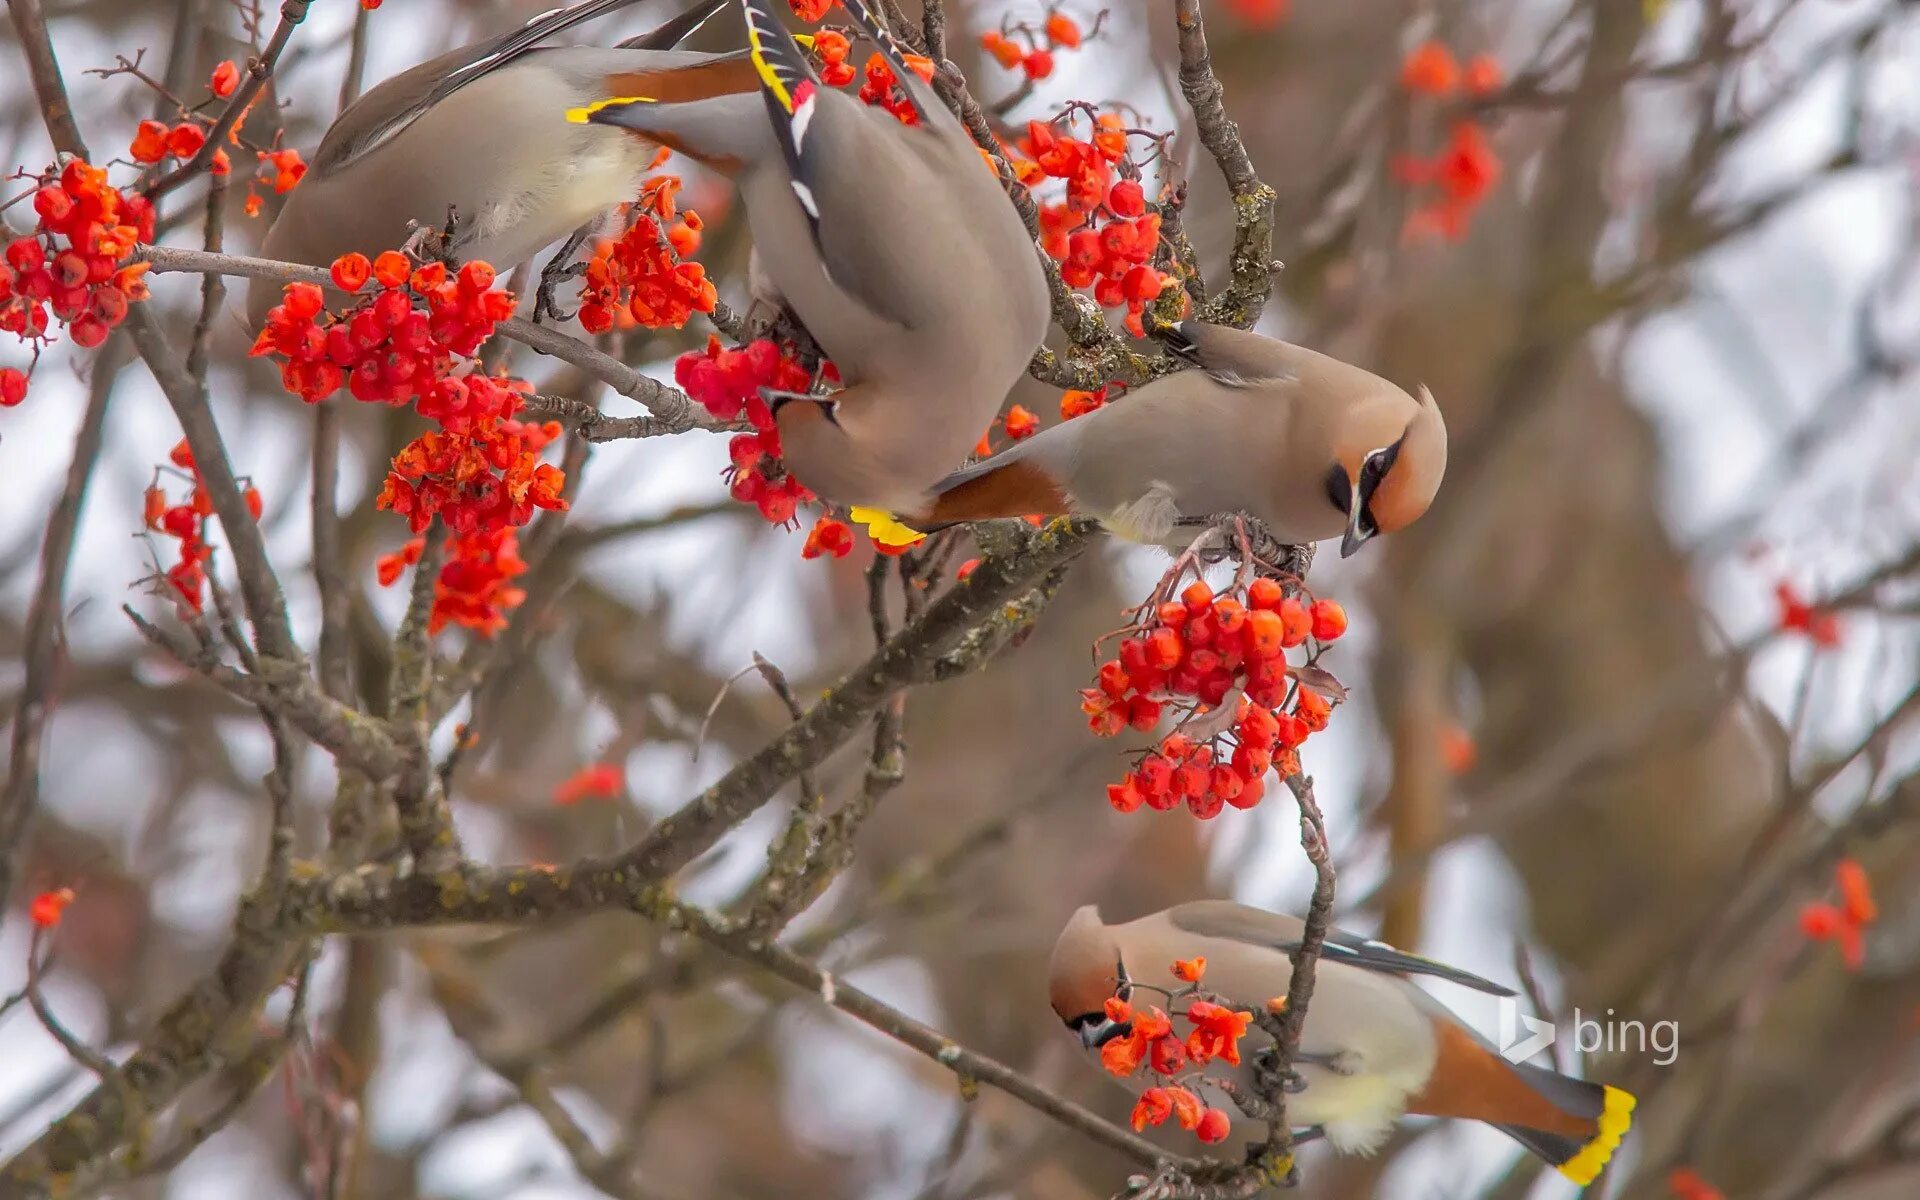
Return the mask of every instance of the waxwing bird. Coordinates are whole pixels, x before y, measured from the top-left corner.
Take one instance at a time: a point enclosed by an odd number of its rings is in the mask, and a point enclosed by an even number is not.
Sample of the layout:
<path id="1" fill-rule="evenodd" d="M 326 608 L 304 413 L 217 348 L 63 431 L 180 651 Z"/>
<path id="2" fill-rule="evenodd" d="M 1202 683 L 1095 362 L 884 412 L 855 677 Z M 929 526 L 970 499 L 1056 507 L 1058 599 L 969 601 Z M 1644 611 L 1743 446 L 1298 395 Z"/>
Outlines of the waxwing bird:
<path id="1" fill-rule="evenodd" d="M 1340 536 L 1344 558 L 1377 534 L 1398 531 L 1425 513 L 1445 472 L 1448 439 L 1440 411 L 1424 386 L 1417 398 L 1379 376 L 1318 352 L 1251 332 L 1191 320 L 1156 331 L 1175 355 L 1192 365 L 1138 387 L 1114 403 L 1050 428 L 939 483 L 932 506 L 902 514 L 909 535 L 965 521 L 1032 514 L 1087 516 L 1099 520 L 1122 539 L 1182 548 L 1213 518 L 1232 512 L 1253 517 L 1280 543 L 1297 545 Z"/>
<path id="2" fill-rule="evenodd" d="M 1423 974 L 1507 997 L 1512 990 L 1460 970 L 1396 950 L 1380 942 L 1334 931 L 1325 941 L 1294 1067 L 1302 1087 L 1286 1098 L 1288 1120 L 1342 1152 L 1371 1153 L 1403 1114 L 1478 1120 L 1494 1125 L 1577 1183 L 1588 1185 L 1609 1159 L 1631 1122 L 1634 1098 L 1625 1092 L 1508 1060 L 1408 977 Z M 1108 925 L 1093 905 L 1075 912 L 1053 949 L 1049 993 L 1053 1009 L 1090 1050 L 1132 1032 L 1106 1015 L 1110 996 L 1166 1008 L 1168 993 L 1187 987 L 1172 972 L 1176 960 L 1206 959 L 1200 987 L 1230 1007 L 1258 1012 L 1270 999 L 1286 995 L 1291 976 L 1290 956 L 1305 930 L 1301 920 L 1225 901 L 1186 903 L 1124 924 Z M 1239 1068 L 1222 1068 L 1218 1058 L 1206 1070 L 1230 1070 L 1234 1081 L 1256 1096 L 1251 1051 L 1273 1043 L 1256 1025 L 1247 1032 Z M 1201 1081 L 1197 1088 L 1231 1115 L 1239 1112 L 1229 1097 Z M 1143 1088 L 1153 1080 L 1122 1081 Z"/>
<path id="3" fill-rule="evenodd" d="M 694 105 L 667 104 L 646 93 L 598 106 L 580 119 L 629 129 L 736 174 L 754 241 L 754 273 L 787 304 L 837 368 L 846 387 L 831 396 L 770 395 L 786 459 L 800 480 L 829 500 L 909 511 L 927 503 L 930 488 L 966 459 L 1045 336 L 1049 318 L 1048 296 L 1033 239 L 965 129 L 905 62 L 901 51 L 860 0 L 845 0 L 845 11 L 888 60 L 917 121 L 911 125 L 824 84 L 764 0 L 741 0 L 760 89 L 758 120 L 746 120 L 737 97 Z"/>
<path id="4" fill-rule="evenodd" d="M 585 0 L 535 17 L 522 27 L 427 60 L 371 89 L 340 114 L 324 137 L 300 185 L 291 193 L 260 247 L 263 257 L 322 266 L 351 251 L 371 256 L 407 242 L 411 222 L 437 230 L 456 217 L 450 250 L 457 259 L 483 259 L 504 272 L 638 195 L 643 176 L 657 148 L 625 134 L 567 121 L 566 109 L 646 88 L 668 101 L 690 101 L 736 92 L 751 96 L 759 82 L 745 52 L 719 56 L 672 49 L 729 1 L 704 0 L 658 28 L 613 47 L 544 47 L 540 44 L 569 27 L 628 5 L 634 0 Z M 249 313 L 255 326 L 283 294 L 280 282 L 255 280 L 249 288 Z"/>

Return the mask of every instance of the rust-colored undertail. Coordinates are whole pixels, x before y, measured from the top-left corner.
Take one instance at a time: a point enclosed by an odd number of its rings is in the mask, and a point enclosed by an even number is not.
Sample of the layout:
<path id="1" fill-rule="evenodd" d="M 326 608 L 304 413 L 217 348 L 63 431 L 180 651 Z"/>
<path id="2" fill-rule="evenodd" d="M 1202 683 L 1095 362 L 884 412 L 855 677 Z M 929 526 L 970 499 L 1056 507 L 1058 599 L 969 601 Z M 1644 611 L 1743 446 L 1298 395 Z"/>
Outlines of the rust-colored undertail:
<path id="1" fill-rule="evenodd" d="M 753 92 L 759 88 L 759 78 L 751 59 L 744 51 L 724 57 L 681 67 L 654 70 L 616 73 L 605 77 L 606 95 L 612 97 L 644 97 L 657 103 L 682 103 L 726 95 Z"/>
<path id="2" fill-rule="evenodd" d="M 968 477 L 937 496 L 931 510 L 920 519 L 908 521 L 917 529 L 935 529 L 967 521 L 1035 515 L 1052 516 L 1066 515 L 1071 511 L 1069 499 L 1056 480 L 1037 464 L 1016 458 L 1003 465 Z"/>
<path id="3" fill-rule="evenodd" d="M 644 97 L 650 102 L 665 104 L 691 102 L 726 95 L 751 93 L 758 89 L 759 79 L 750 57 L 744 51 L 726 58 L 669 70 L 617 73 L 605 77 L 604 86 L 608 97 Z M 674 133 L 654 130 L 645 131 L 631 130 L 630 135 L 650 144 L 667 147 L 728 176 L 736 174 L 742 164 L 730 156 L 712 154 L 690 145 Z"/>
<path id="4" fill-rule="evenodd" d="M 1529 1084 L 1513 1066 L 1454 1022 L 1437 1019 L 1433 1022 L 1439 1041 L 1439 1055 L 1426 1086 L 1412 1098 L 1407 1111 L 1414 1114 L 1473 1120 L 1504 1125 L 1515 1125 L 1570 1136 L 1590 1135 L 1596 1130 L 1595 1118 L 1566 1112 Z"/>

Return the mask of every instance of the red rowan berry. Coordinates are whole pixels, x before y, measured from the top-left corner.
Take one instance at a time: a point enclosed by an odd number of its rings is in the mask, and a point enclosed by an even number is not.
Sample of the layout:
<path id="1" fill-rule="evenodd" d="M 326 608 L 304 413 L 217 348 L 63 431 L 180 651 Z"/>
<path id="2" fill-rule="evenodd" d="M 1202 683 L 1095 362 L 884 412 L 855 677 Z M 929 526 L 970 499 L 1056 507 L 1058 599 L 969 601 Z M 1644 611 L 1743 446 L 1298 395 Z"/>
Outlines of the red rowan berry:
<path id="1" fill-rule="evenodd" d="M 331 278 L 337 287 L 350 293 L 359 291 L 366 284 L 372 273 L 372 265 L 365 255 L 358 252 L 351 252 L 334 260 L 330 269 Z"/>
<path id="2" fill-rule="evenodd" d="M 1278 607 L 1284 598 L 1284 590 L 1277 581 L 1264 577 L 1254 579 L 1249 585 L 1247 603 L 1251 609 L 1273 609 Z"/>

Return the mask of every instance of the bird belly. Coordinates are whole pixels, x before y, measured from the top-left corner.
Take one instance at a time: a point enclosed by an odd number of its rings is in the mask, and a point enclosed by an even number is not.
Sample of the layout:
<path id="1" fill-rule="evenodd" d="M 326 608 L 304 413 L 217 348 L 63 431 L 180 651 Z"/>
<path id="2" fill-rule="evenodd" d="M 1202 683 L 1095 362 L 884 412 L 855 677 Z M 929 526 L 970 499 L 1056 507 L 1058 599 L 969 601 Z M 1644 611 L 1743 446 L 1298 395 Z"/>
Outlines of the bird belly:
<path id="1" fill-rule="evenodd" d="M 1304 1066 L 1299 1069 L 1306 1089 L 1288 1098 L 1288 1119 L 1296 1127 L 1314 1125 L 1324 1127 L 1329 1144 L 1340 1153 L 1370 1154 L 1379 1148 L 1395 1123 L 1405 1112 L 1410 1096 L 1425 1082 L 1410 1070 L 1380 1073 L 1368 1072 L 1344 1076 L 1317 1067 Z"/>
<path id="2" fill-rule="evenodd" d="M 591 137 L 575 139 L 582 142 L 579 153 L 567 158 L 567 170 L 533 178 L 531 183 L 475 214 L 470 234 L 460 249 L 462 258 L 482 259 L 503 267 L 525 261 L 547 245 L 611 211 L 614 206 L 637 198 L 639 185 L 651 155 L 649 147 L 628 134 L 611 129 L 567 127 L 572 134 L 591 133 Z"/>

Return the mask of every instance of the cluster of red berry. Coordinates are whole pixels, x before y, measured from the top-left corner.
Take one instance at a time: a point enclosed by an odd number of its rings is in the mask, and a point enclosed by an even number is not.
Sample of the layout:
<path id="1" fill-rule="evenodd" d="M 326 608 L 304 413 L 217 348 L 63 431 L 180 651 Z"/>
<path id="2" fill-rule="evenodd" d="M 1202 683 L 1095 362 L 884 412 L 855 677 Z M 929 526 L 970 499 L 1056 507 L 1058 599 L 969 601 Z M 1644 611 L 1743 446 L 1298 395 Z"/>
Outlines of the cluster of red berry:
<path id="1" fill-rule="evenodd" d="M 566 510 L 564 473 L 559 467 L 539 461 L 539 454 L 563 432 L 557 422 L 534 424 L 516 420 L 524 384 L 477 374 L 438 381 L 417 405 L 422 415 L 441 422 L 443 428 L 420 435 L 395 456 L 378 504 L 408 519 L 413 532 L 422 532 L 437 515 L 455 534 L 473 534 L 526 525 L 536 509 Z"/>
<path id="2" fill-rule="evenodd" d="M 1039 29 L 1024 22 L 984 33 L 980 40 L 982 48 L 1003 68 L 1021 70 L 1030 82 L 1044 79 L 1052 74 L 1055 66 L 1054 50 L 1079 48 L 1085 40 L 1077 22 L 1063 12 L 1053 10 Z"/>
<path id="3" fill-rule="evenodd" d="M 1156 727 L 1169 706 L 1192 712 L 1221 705 L 1239 689 L 1230 741 L 1226 729 L 1198 741 L 1176 730 L 1142 758 L 1123 781 L 1108 786 L 1109 803 L 1124 813 L 1146 806 L 1164 812 L 1184 801 L 1196 817 L 1210 820 L 1227 804 L 1249 810 L 1263 799 L 1266 773 L 1277 761 L 1286 775 L 1298 770 L 1295 750 L 1313 733 L 1325 728 L 1332 707 L 1326 696 L 1294 679 L 1285 652 L 1313 640 L 1326 644 L 1346 630 L 1345 610 L 1331 600 L 1303 603 L 1271 579 L 1257 578 L 1247 587 L 1244 601 L 1229 595 L 1218 598 L 1203 580 L 1187 586 L 1179 599 L 1157 605 L 1120 643 L 1118 657 L 1100 666 L 1095 687 L 1082 690 L 1082 707 L 1096 736 L 1109 737 L 1130 726 L 1144 732 Z"/>
<path id="4" fill-rule="evenodd" d="M 449 623 L 460 625 L 490 638 L 507 628 L 507 614 L 525 601 L 525 592 L 511 582 L 528 570 L 518 551 L 518 529 L 508 526 L 457 534 L 449 542 L 447 560 L 438 577 L 429 618 L 429 633 L 437 633 Z"/>
<path id="5" fill-rule="evenodd" d="M 1425 191 L 1428 197 L 1409 214 L 1402 235 L 1410 241 L 1439 236 L 1456 242 L 1465 236 L 1476 208 L 1490 195 L 1502 174 L 1502 164 L 1482 123 L 1469 118 L 1453 122 L 1446 145 L 1429 159 L 1402 154 L 1391 164 L 1398 180 L 1413 189 Z M 1431 41 L 1418 45 L 1402 62 L 1400 85 L 1411 94 L 1444 99 L 1463 89 L 1473 96 L 1486 96 L 1501 87 L 1502 75 L 1497 63 L 1490 56 L 1478 55 L 1462 66 L 1444 45 Z"/>
<path id="6" fill-rule="evenodd" d="M 755 506 L 769 523 L 785 524 L 793 520 L 799 505 L 815 497 L 782 463 L 779 435 L 770 407 L 760 393 L 761 388 L 806 393 L 812 384 L 810 374 L 770 339 L 760 339 L 741 348 L 723 348 L 717 337 L 710 337 L 704 350 L 684 353 L 675 362 L 675 379 L 681 388 L 719 420 L 734 421 L 744 415 L 754 431 L 735 435 L 730 443 L 730 492 L 737 501 Z M 829 379 L 839 377 L 829 364 L 826 369 Z"/>
<path id="7" fill-rule="evenodd" d="M 144 523 L 149 530 L 178 540 L 179 546 L 177 562 L 165 572 L 165 580 L 183 614 L 198 614 L 203 610 L 206 567 L 212 552 L 207 540 L 207 524 L 215 510 L 198 471 L 189 444 L 183 439 L 169 452 L 169 461 L 192 480 L 192 490 L 187 501 L 170 505 L 156 469 L 155 480 L 144 493 Z M 262 500 L 257 490 L 249 481 L 242 495 L 253 518 L 257 521 L 262 513 Z"/>
<path id="8" fill-rule="evenodd" d="M 644 182 L 634 222 L 620 238 L 600 241 L 586 267 L 577 319 L 586 331 L 597 335 L 616 327 L 682 328 L 694 312 L 712 313 L 718 295 L 702 264 L 688 261 L 700 246 L 703 223 L 696 211 L 679 212 L 675 199 L 682 184 L 678 175 L 658 174 Z M 663 148 L 651 166 L 658 168 L 671 153 Z"/>
<path id="9" fill-rule="evenodd" d="M 1801 931 L 1812 941 L 1835 941 L 1849 970 L 1860 970 L 1865 961 L 1865 930 L 1878 919 L 1878 910 L 1865 869 L 1858 861 L 1849 858 L 1840 860 L 1835 869 L 1835 887 L 1839 903 L 1811 902 L 1803 906 L 1800 916 Z"/>
<path id="10" fill-rule="evenodd" d="M 530 521 L 536 509 L 565 511 L 565 474 L 559 467 L 538 460 L 541 452 L 563 432 L 557 423 L 533 424 L 516 420 L 524 383 L 477 374 L 438 381 L 416 404 L 421 415 L 440 422 L 443 428 L 423 434 L 396 455 L 377 504 L 407 518 L 417 535 L 437 515 L 453 532 L 437 582 L 428 628 L 434 633 L 452 622 L 489 637 L 505 628 L 507 613 L 524 601 L 524 591 L 509 584 L 527 569 L 518 554 L 517 529 Z M 417 537 L 399 552 L 405 564 L 417 561 L 423 545 Z M 383 559 L 380 572 L 383 583 L 390 583 L 400 570 Z"/>
<path id="11" fill-rule="evenodd" d="M 1161 217 L 1147 210 L 1144 188 L 1136 178 L 1114 179 L 1113 166 L 1127 158 L 1128 134 L 1115 114 L 1099 114 L 1090 139 L 1074 137 L 1069 126 L 1033 121 L 1016 147 L 1024 158 L 1017 166 L 1022 181 L 1032 189 L 1050 178 L 1066 181 L 1065 200 L 1041 203 L 1041 247 L 1061 264 L 1062 281 L 1075 288 L 1092 288 L 1094 299 L 1105 308 L 1126 307 L 1126 328 L 1136 336 L 1144 336 L 1141 311 L 1160 296 L 1170 279 L 1150 264 L 1159 246 Z"/>
<path id="12" fill-rule="evenodd" d="M 718 296 L 701 263 L 684 260 L 698 248 L 701 225 L 698 215 L 690 211 L 665 232 L 652 216 L 641 216 L 619 239 L 601 242 L 586 267 L 578 318 L 585 331 L 598 335 L 615 327 L 682 328 L 694 312 L 711 313 Z"/>
<path id="13" fill-rule="evenodd" d="M 204 148 L 208 129 L 196 119 L 185 120 L 170 126 L 160 121 L 148 119 L 139 122 L 127 156 L 141 165 L 157 165 L 170 157 L 183 161 L 190 160 Z M 215 174 L 226 174 L 231 169 L 225 150 L 217 150 L 212 166 Z"/>
<path id="14" fill-rule="evenodd" d="M 7 243 L 0 269 L 0 329 L 37 345 L 46 341 L 51 316 L 66 324 L 74 344 L 89 349 L 99 346 L 126 315 L 130 303 L 147 298 L 146 263 L 124 265 L 138 243 L 153 239 L 155 213 L 145 197 L 124 193 L 109 184 L 105 170 L 75 159 L 39 178 L 32 205 L 38 219 L 36 230 Z M 27 393 L 27 373 L 10 367 L 0 371 L 0 406 L 17 405 Z"/>
<path id="15" fill-rule="evenodd" d="M 919 118 L 906 94 L 900 87 L 892 68 L 882 55 L 875 53 L 870 55 L 865 66 L 864 79 L 857 96 L 868 105 L 884 109 L 902 123 L 908 125 L 916 124 Z M 931 82 L 934 72 L 932 60 L 918 55 L 908 54 L 903 57 L 906 64 L 924 82 Z"/>
<path id="16" fill-rule="evenodd" d="M 209 119 L 196 113 L 183 113 L 183 119 L 173 125 L 150 119 L 139 122 L 127 156 L 138 165 L 155 166 L 171 158 L 185 162 L 195 157 L 204 148 L 211 126 Z M 308 167 L 297 149 L 256 150 L 258 164 L 253 179 L 249 181 L 245 210 L 249 217 L 257 216 L 263 207 L 258 188 L 264 184 L 280 195 L 292 190 L 302 179 Z M 217 64 L 209 79 L 209 90 L 214 98 L 225 99 L 231 97 L 240 83 L 240 70 L 230 59 Z M 225 147 L 217 148 L 208 165 L 213 175 L 225 176 L 231 172 L 231 161 Z M 238 146 L 244 115 L 229 132 L 229 140 Z"/>
<path id="17" fill-rule="evenodd" d="M 846 522 L 827 516 L 821 516 L 809 531 L 802 549 L 802 559 L 811 559 L 825 556 L 837 559 L 844 558 L 851 552 L 854 542 L 853 530 Z"/>
<path id="18" fill-rule="evenodd" d="M 855 79 L 856 71 L 848 60 L 851 53 L 851 41 L 846 35 L 835 30 L 821 29 L 813 34 L 812 51 L 820 65 L 819 70 L 822 81 L 830 87 L 844 87 Z"/>
<path id="19" fill-rule="evenodd" d="M 505 614 L 525 597 L 508 582 L 526 569 L 517 552 L 517 531 L 540 509 L 565 510 L 565 473 L 538 457 L 562 432 L 557 423 L 532 424 L 516 420 L 527 384 L 478 372 L 459 374 L 459 360 L 473 357 L 515 306 L 512 294 L 494 289 L 495 271 L 485 262 L 469 262 L 453 272 L 438 262 L 417 266 L 403 253 L 388 251 L 371 262 L 355 252 L 333 262 L 333 284 L 351 295 L 378 284 L 339 315 L 326 310 L 324 290 L 314 284 L 289 284 L 282 304 L 269 311 L 253 353 L 281 355 L 283 386 L 313 403 L 345 386 L 358 400 L 399 405 L 409 402 L 440 427 L 418 437 L 395 456 L 377 503 L 406 518 L 417 535 L 437 516 L 452 532 L 447 560 L 436 582 L 432 629 L 454 622 L 489 636 L 505 626 Z M 421 555 L 418 539 L 379 563 L 380 582 L 390 584 Z"/>
<path id="20" fill-rule="evenodd" d="M 1207 998 L 1197 986 L 1206 968 L 1204 957 L 1175 961 L 1171 971 L 1189 985 L 1170 996 L 1170 1000 L 1192 997 L 1183 1015 L 1192 1028 L 1184 1040 L 1175 1035 L 1171 1018 L 1156 1006 L 1137 1007 L 1117 996 L 1106 1001 L 1107 1019 L 1128 1026 L 1128 1034 L 1109 1041 L 1101 1048 L 1102 1067 L 1117 1077 L 1128 1078 L 1143 1067 L 1170 1082 L 1143 1089 L 1131 1116 L 1136 1131 L 1174 1118 L 1182 1128 L 1194 1131 L 1201 1142 L 1215 1143 L 1226 1139 L 1232 1121 L 1223 1110 L 1205 1107 L 1191 1086 L 1204 1081 L 1203 1067 L 1216 1059 L 1233 1067 L 1242 1063 L 1239 1044 L 1252 1022 L 1254 1015 Z"/>
<path id="21" fill-rule="evenodd" d="M 469 262 L 452 274 L 438 261 L 417 267 L 403 252 L 386 251 L 371 263 L 358 252 L 338 258 L 330 267 L 333 283 L 347 293 L 359 293 L 371 279 L 380 287 L 337 315 L 327 310 L 325 293 L 317 284 L 289 283 L 282 303 L 269 311 L 251 352 L 255 357 L 274 353 L 283 358 L 282 386 L 312 404 L 346 386 L 357 400 L 402 405 L 422 396 L 449 373 L 454 357 L 470 358 L 492 334 L 496 324 L 514 312 L 512 293 L 493 289 L 495 271 L 485 262 Z"/>

